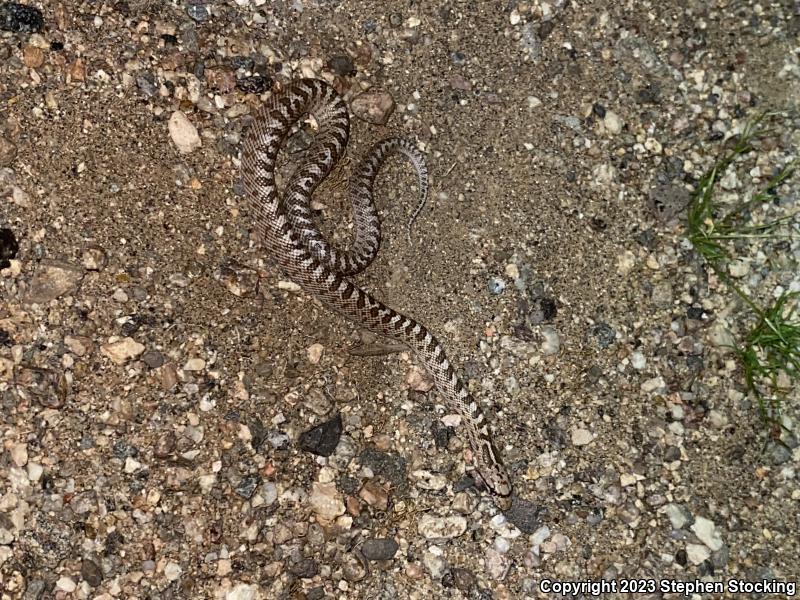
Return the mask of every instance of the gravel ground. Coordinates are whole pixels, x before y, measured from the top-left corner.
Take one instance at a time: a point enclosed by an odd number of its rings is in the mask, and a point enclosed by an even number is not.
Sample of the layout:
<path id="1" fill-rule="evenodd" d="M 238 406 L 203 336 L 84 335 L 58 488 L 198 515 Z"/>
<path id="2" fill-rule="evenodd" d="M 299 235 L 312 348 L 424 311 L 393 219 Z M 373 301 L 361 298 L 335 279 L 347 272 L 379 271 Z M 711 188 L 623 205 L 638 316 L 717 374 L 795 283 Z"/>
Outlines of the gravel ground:
<path id="1" fill-rule="evenodd" d="M 789 395 L 782 433 L 765 431 L 726 343 L 744 327 L 746 312 L 683 239 L 685 209 L 694 185 L 748 120 L 767 109 L 779 111 L 775 130 L 720 182 L 722 203 L 749 196 L 797 154 L 800 92 L 800 10 L 795 2 L 543 2 L 300 0 L 123 0 L 0 5 L 0 549 L 1 598 L 227 598 L 591 598 L 594 590 L 559 589 L 559 582 L 607 582 L 607 598 L 625 597 L 625 579 L 642 579 L 639 598 L 687 598 L 675 582 L 724 582 L 728 587 L 713 596 L 786 598 L 800 566 L 797 388 Z M 403 226 L 415 202 L 415 176 L 401 160 L 388 166 L 376 186 L 386 237 L 377 261 L 358 281 L 394 307 L 420 318 L 439 334 L 491 417 L 494 437 L 515 482 L 516 502 L 505 514 L 472 484 L 457 427 L 410 355 L 385 348 L 287 283 L 256 242 L 238 174 L 240 140 L 256 109 L 271 93 L 301 75 L 334 83 L 360 118 L 354 118 L 348 158 L 392 131 L 415 137 L 428 157 L 433 194 L 408 243 Z M 799 287 L 797 238 L 740 243 L 734 277 L 762 300 Z M 321 228 L 336 239 L 345 239 L 347 161 L 315 198 Z M 795 217 L 799 191 L 795 177 L 758 210 L 771 217 Z M 737 595 L 736 581 L 759 582 L 759 587 Z M 298 151 L 309 137 L 301 131 L 288 144 Z M 286 152 L 286 170 L 301 156 Z"/>

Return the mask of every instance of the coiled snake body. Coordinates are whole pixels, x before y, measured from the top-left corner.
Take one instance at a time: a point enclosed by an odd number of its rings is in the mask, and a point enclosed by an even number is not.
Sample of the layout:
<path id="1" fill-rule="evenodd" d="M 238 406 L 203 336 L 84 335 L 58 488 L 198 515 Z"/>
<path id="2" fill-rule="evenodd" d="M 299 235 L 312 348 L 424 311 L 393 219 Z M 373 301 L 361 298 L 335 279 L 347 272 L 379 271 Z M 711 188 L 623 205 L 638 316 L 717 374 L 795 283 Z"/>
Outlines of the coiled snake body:
<path id="1" fill-rule="evenodd" d="M 420 323 L 391 309 L 361 289 L 349 278 L 366 268 L 376 256 L 380 240 L 380 226 L 372 195 L 372 187 L 379 168 L 390 154 L 400 153 L 409 158 L 417 171 L 421 199 L 427 194 L 427 169 L 423 156 L 411 141 L 400 138 L 388 138 L 376 144 L 355 171 L 350 187 L 356 233 L 349 251 L 339 251 L 327 242 L 312 221 L 309 202 L 314 191 L 330 172 L 344 152 L 349 137 L 349 120 L 347 106 L 330 85 L 318 80 L 304 79 L 294 82 L 281 93 L 276 94 L 260 109 L 244 141 L 242 155 L 242 172 L 245 189 L 252 202 L 261 241 L 290 278 L 329 307 L 370 331 L 402 342 L 413 350 L 432 376 L 449 409 L 461 414 L 474 455 L 475 466 L 489 489 L 503 498 L 512 492 L 509 479 L 492 446 L 484 413 L 459 378 L 435 336 Z M 320 126 L 305 160 L 294 172 L 282 197 L 277 189 L 275 179 L 276 158 L 293 125 L 305 114 L 312 114 Z"/>

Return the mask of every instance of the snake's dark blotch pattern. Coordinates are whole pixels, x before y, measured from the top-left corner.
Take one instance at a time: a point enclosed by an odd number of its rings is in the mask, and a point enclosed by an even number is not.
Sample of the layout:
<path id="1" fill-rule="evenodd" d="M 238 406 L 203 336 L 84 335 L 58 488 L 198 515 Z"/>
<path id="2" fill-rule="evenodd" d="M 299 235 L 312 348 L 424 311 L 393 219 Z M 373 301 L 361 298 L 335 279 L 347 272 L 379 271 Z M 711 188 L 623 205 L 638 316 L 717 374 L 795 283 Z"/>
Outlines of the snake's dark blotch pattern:
<path id="1" fill-rule="evenodd" d="M 257 225 L 257 232 L 265 246 L 290 278 L 329 307 L 370 331 L 399 341 L 411 348 L 424 364 L 450 409 L 460 415 L 472 449 L 477 470 L 489 488 L 504 500 L 511 494 L 511 484 L 491 442 L 485 414 L 457 375 L 437 338 L 421 323 L 390 308 L 357 286 L 350 278 L 365 269 L 376 258 L 380 242 L 380 225 L 372 194 L 373 183 L 382 164 L 388 156 L 399 152 L 410 159 L 417 172 L 422 200 L 414 214 L 419 213 L 427 193 L 427 170 L 424 157 L 411 141 L 401 138 L 390 138 L 378 142 L 355 170 L 350 189 L 356 235 L 348 251 L 342 251 L 330 245 L 313 222 L 310 205 L 312 193 L 331 171 L 346 149 L 349 133 L 348 107 L 329 84 L 318 80 L 304 79 L 293 83 L 262 107 L 245 138 L 242 153 L 242 172 L 245 189 L 253 204 Z M 319 128 L 305 159 L 296 169 L 281 195 L 275 182 L 276 159 L 293 125 L 305 114 L 314 115 Z"/>

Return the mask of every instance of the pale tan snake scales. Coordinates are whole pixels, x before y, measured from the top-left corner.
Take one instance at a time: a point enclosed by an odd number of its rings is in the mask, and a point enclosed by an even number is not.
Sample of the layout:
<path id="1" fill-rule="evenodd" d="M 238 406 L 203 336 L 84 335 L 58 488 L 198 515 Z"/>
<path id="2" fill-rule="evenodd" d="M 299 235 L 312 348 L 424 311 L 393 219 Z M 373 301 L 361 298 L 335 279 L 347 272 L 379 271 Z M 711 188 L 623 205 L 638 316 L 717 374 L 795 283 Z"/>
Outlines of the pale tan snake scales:
<path id="1" fill-rule="evenodd" d="M 274 94 L 258 113 L 244 140 L 242 155 L 242 174 L 246 191 L 252 202 L 261 241 L 291 279 L 332 309 L 372 332 L 400 341 L 412 349 L 432 376 L 449 409 L 460 414 L 469 439 L 478 473 L 492 492 L 501 497 L 510 496 L 511 484 L 491 442 L 484 413 L 457 375 L 438 340 L 422 324 L 391 309 L 358 287 L 350 278 L 368 266 L 377 254 L 380 238 L 379 220 L 372 198 L 372 187 L 379 168 L 389 154 L 400 153 L 409 158 L 417 171 L 422 199 L 427 192 L 427 170 L 423 156 L 411 141 L 400 138 L 389 138 L 376 144 L 355 171 L 351 184 L 355 237 L 349 251 L 341 251 L 329 245 L 312 221 L 309 202 L 314 191 L 330 172 L 345 151 L 349 133 L 349 117 L 346 105 L 330 85 L 318 80 L 304 79 L 293 82 L 282 92 Z M 293 125 L 305 114 L 314 115 L 319 129 L 304 161 L 294 172 L 282 196 L 277 190 L 275 178 L 276 158 Z"/>

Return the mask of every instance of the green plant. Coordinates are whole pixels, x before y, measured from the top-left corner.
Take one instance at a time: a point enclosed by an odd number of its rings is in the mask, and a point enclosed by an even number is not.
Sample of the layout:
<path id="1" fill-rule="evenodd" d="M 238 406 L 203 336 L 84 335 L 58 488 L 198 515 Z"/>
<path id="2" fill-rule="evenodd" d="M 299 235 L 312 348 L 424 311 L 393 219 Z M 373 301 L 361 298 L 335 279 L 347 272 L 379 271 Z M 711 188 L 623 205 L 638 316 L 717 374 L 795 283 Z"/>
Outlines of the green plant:
<path id="1" fill-rule="evenodd" d="M 760 315 L 755 326 L 749 332 L 736 352 L 743 367 L 747 389 L 758 400 L 762 419 L 774 422 L 780 416 L 781 406 L 781 398 L 791 390 L 791 385 L 800 379 L 800 320 L 798 320 L 798 292 L 785 292 L 767 309 Z M 762 386 L 761 382 L 766 382 L 767 386 Z"/>
<path id="2" fill-rule="evenodd" d="M 746 335 L 734 346 L 734 351 L 742 366 L 747 390 L 757 401 L 762 419 L 774 428 L 779 427 L 783 399 L 800 378 L 800 321 L 798 317 L 799 296 L 797 292 L 783 292 L 770 306 L 763 308 L 732 279 L 728 272 L 728 266 L 732 256 L 728 245 L 735 240 L 779 237 L 777 229 L 791 220 L 793 215 L 762 223 L 751 224 L 750 211 L 775 197 L 779 187 L 795 173 L 796 161 L 792 161 L 779 170 L 762 191 L 724 211 L 715 201 L 715 188 L 719 178 L 739 157 L 756 150 L 755 142 L 773 131 L 763 124 L 774 114 L 764 113 L 746 125 L 733 146 L 701 179 L 688 207 L 687 237 L 721 281 L 753 311 L 755 323 Z"/>

